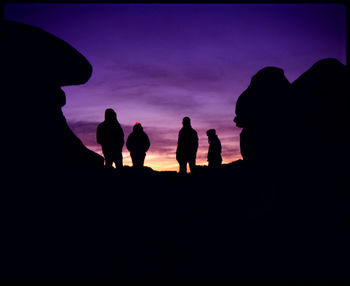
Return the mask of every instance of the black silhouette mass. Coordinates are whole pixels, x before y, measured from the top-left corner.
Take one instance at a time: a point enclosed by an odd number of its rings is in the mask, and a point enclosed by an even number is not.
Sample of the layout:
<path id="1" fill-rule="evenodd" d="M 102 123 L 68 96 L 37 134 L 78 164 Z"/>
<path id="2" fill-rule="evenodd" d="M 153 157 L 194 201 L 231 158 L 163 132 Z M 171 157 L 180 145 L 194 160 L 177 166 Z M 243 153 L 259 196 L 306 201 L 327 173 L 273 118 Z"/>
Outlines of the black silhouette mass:
<path id="1" fill-rule="evenodd" d="M 298 279 L 349 279 L 349 161 L 350 157 L 349 126 L 349 68 L 335 59 L 324 59 L 319 61 L 292 83 L 288 82 L 281 67 L 265 67 L 253 75 L 250 84 L 237 101 L 235 122 L 241 129 L 241 149 L 243 160 L 221 165 L 221 144 L 214 130 L 208 130 L 209 148 L 208 156 L 209 166 L 222 166 L 218 168 L 196 167 L 198 136 L 188 117 L 183 118 L 183 127 L 179 132 L 176 159 L 180 166 L 180 176 L 175 172 L 157 172 L 142 166 L 151 142 L 140 123 L 135 124 L 126 144 L 132 158 L 134 168 L 110 169 L 111 161 L 122 167 L 123 132 L 112 109 L 106 109 L 106 120 L 98 127 L 97 140 L 102 146 L 106 162 L 105 168 L 103 158 L 85 147 L 69 128 L 61 109 L 66 100 L 61 86 L 85 84 L 91 76 L 92 67 L 86 58 L 66 42 L 38 28 L 10 21 L 4 21 L 2 45 L 3 89 L 4 122 L 3 135 L 3 180 L 1 216 L 1 237 L 0 278 L 5 279 L 279 279 L 292 277 Z M 185 175 L 188 162 L 192 174 Z"/>

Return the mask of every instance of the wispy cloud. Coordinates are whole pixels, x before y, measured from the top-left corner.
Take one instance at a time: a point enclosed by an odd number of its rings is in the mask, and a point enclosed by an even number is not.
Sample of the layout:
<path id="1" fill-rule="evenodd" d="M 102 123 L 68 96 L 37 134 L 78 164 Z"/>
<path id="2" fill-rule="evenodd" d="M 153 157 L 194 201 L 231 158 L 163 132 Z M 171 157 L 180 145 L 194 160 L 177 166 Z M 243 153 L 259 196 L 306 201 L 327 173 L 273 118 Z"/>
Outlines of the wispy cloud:
<path id="1" fill-rule="evenodd" d="M 151 147 L 146 158 L 146 163 L 159 169 L 177 169 L 175 157 L 177 135 L 183 116 L 190 116 L 199 136 L 198 164 L 205 164 L 208 145 L 205 130 L 215 128 L 222 143 L 224 163 L 239 158 L 239 130 L 233 123 L 235 104 L 238 97 L 248 86 L 251 78 L 260 68 L 273 65 L 283 68 L 288 79 L 292 81 L 317 60 L 327 57 L 334 57 L 345 63 L 346 47 L 345 27 L 346 23 L 344 5 L 245 5 L 241 4 L 223 5 L 185 5 L 93 4 L 85 5 L 47 4 L 7 4 L 4 12 L 6 18 L 41 27 L 66 41 L 86 56 L 93 66 L 93 75 L 85 85 L 65 88 L 67 103 L 63 110 L 71 128 L 89 148 L 101 153 L 101 147 L 96 144 L 95 133 L 98 123 L 103 120 L 105 108 L 115 108 L 127 137 L 134 122 L 141 121 L 151 140 Z M 131 164 L 128 152 L 124 149 L 125 164 Z"/>

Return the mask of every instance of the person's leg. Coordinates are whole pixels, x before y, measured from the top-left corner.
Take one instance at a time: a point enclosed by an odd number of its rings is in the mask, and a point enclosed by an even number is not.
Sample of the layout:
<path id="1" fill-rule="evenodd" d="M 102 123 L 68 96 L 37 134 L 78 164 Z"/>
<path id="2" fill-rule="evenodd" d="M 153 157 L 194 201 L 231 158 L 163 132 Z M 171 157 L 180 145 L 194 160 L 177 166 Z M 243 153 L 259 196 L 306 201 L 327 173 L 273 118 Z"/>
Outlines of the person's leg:
<path id="1" fill-rule="evenodd" d="M 134 153 L 132 154 L 131 154 L 133 165 L 133 167 L 137 168 L 141 168 L 143 167 L 144 159 L 145 155 L 144 154 Z"/>
<path id="2" fill-rule="evenodd" d="M 141 166 L 142 160 L 142 159 L 139 154 L 135 154 L 134 157 L 134 163 L 135 161 L 134 167 L 139 168 L 143 166 Z"/>
<path id="3" fill-rule="evenodd" d="M 132 158 L 132 163 L 133 167 L 136 167 L 137 163 L 137 159 L 135 155 L 136 154 L 131 154 L 130 152 L 131 160 Z"/>
<path id="4" fill-rule="evenodd" d="M 115 163 L 117 169 L 121 169 L 123 166 L 123 157 L 121 152 L 119 153 L 118 153 L 116 158 Z"/>
<path id="5" fill-rule="evenodd" d="M 213 169 L 218 168 L 222 165 L 221 164 L 222 160 L 219 158 L 215 158 L 210 161 L 209 162 L 209 167 L 211 168 L 215 168 Z"/>
<path id="6" fill-rule="evenodd" d="M 113 154 L 111 154 L 110 149 L 105 146 L 102 146 L 102 150 L 105 160 L 105 166 L 109 168 L 112 168 L 113 158 Z"/>
<path id="7" fill-rule="evenodd" d="M 139 157 L 140 161 L 140 167 L 143 167 L 144 165 L 145 158 L 146 154 L 140 154 L 140 159 Z"/>
<path id="8" fill-rule="evenodd" d="M 107 156 L 105 156 L 105 166 L 109 168 L 112 168 L 113 161 Z"/>
<path id="9" fill-rule="evenodd" d="M 196 164 L 196 159 L 194 158 L 189 160 L 189 165 L 191 173 L 194 173 L 195 172 Z"/>
<path id="10" fill-rule="evenodd" d="M 182 174 L 186 174 L 187 170 L 187 161 L 183 160 L 181 161 L 179 161 L 179 166 L 180 168 L 179 173 Z"/>

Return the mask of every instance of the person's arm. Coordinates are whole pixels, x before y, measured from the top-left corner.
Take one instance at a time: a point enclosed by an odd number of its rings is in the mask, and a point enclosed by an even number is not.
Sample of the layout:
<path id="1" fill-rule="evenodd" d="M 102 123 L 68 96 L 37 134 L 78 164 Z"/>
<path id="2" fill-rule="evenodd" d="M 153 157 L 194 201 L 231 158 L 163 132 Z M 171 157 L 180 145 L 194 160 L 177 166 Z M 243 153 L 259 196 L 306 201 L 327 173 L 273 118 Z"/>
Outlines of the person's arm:
<path id="1" fill-rule="evenodd" d="M 145 152 L 147 152 L 148 151 L 150 146 L 150 142 L 149 138 L 145 132 L 145 142 L 146 140 L 145 148 L 146 146 L 145 150 L 146 148 Z"/>
<path id="2" fill-rule="evenodd" d="M 209 163 L 211 150 L 211 145 L 210 144 L 212 143 L 209 143 L 209 146 L 207 156 L 207 160 Z"/>
<path id="3" fill-rule="evenodd" d="M 181 130 L 178 135 L 178 139 L 176 153 L 176 160 L 180 161 L 179 160 L 180 156 L 179 157 L 181 150 L 180 152 L 181 148 L 182 141 L 181 134 Z"/>

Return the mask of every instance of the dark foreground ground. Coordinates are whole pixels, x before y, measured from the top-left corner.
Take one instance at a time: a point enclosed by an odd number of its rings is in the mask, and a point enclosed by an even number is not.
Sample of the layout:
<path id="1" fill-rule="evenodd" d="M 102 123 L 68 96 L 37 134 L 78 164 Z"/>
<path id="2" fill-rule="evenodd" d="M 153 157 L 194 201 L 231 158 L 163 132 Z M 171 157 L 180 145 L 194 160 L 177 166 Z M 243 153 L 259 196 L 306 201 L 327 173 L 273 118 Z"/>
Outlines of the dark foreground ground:
<path id="1" fill-rule="evenodd" d="M 15 198 L 11 194 L 11 199 L 17 202 L 11 213 L 7 213 L 7 225 L 3 226 L 6 248 L 3 258 L 2 277 L 20 279 L 240 279 L 340 279 L 349 278 L 348 240 L 349 236 L 348 185 L 340 182 L 331 186 L 323 185 L 308 181 L 302 186 L 300 180 L 284 180 L 251 173 L 241 160 L 216 170 L 200 167 L 195 174 L 181 176 L 174 172 L 156 172 L 148 168 L 137 170 L 127 167 L 120 171 L 103 169 L 98 172 L 66 175 L 59 182 L 47 177 L 34 189 L 27 189 Z M 18 184 L 32 186 L 31 182 L 18 182 Z"/>

